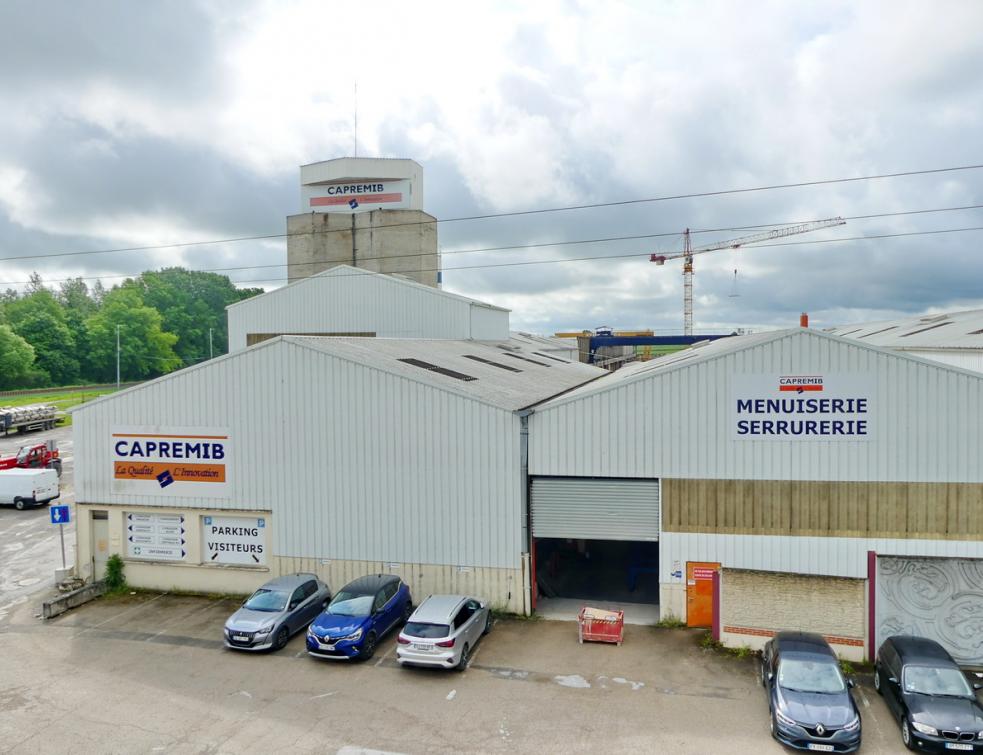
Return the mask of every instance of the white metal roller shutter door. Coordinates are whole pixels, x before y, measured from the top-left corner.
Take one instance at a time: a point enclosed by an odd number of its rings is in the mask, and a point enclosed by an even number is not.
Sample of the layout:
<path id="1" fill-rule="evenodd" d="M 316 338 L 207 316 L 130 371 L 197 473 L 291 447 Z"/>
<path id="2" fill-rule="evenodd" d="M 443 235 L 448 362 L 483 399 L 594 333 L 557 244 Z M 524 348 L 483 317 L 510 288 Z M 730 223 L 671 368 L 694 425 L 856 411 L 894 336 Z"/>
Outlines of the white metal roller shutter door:
<path id="1" fill-rule="evenodd" d="M 983 666 L 983 560 L 947 558 L 879 557 L 877 561 L 876 594 L 876 618 L 877 647 L 892 634 L 913 634 L 936 640 L 962 665 Z"/>
<path id="2" fill-rule="evenodd" d="M 596 540 L 655 541 L 659 540 L 659 480 L 575 478 L 533 478 L 531 493 L 532 536 L 539 538 L 570 538 Z"/>

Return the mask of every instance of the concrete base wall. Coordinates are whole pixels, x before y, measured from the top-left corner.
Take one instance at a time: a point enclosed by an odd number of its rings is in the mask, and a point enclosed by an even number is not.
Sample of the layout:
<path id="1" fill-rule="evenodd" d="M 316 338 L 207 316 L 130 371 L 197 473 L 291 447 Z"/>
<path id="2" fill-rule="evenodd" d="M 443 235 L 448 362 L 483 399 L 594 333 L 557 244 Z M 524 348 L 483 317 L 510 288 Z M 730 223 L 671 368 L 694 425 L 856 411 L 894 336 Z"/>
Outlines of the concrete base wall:
<path id="1" fill-rule="evenodd" d="M 437 287 L 437 271 L 440 265 L 437 246 L 437 225 L 433 216 L 418 210 L 376 210 L 362 213 L 309 213 L 287 217 L 288 278 L 292 281 L 313 275 L 341 264 L 346 264 L 372 271 L 391 274 L 396 273 L 423 284 Z"/>
<path id="2" fill-rule="evenodd" d="M 680 582 L 678 583 L 660 583 L 660 616 L 663 621 L 671 615 L 685 622 L 687 615 L 686 590 L 685 583 Z"/>
<path id="3" fill-rule="evenodd" d="M 471 595 L 489 601 L 494 609 L 527 615 L 524 569 L 506 569 L 406 563 L 396 564 L 383 562 L 280 557 L 276 559 L 278 573 L 309 572 L 315 573 L 336 591 L 355 578 L 374 573 L 389 573 L 399 575 L 410 588 L 416 605 L 430 594 L 460 594 Z"/>
<path id="4" fill-rule="evenodd" d="M 758 650 L 779 630 L 795 630 L 816 632 L 824 636 L 839 656 L 850 661 L 863 661 L 865 653 L 865 596 L 866 580 L 746 570 L 723 569 L 721 573 L 721 642 L 728 647 L 746 646 Z"/>
<path id="5" fill-rule="evenodd" d="M 430 594 L 449 593 L 472 595 L 489 601 L 494 608 L 520 614 L 529 614 L 528 571 L 526 559 L 520 568 L 513 569 L 406 563 L 397 564 L 364 560 L 334 560 L 321 558 L 281 557 L 272 552 L 274 520 L 269 512 L 212 511 L 201 509 L 156 509 L 88 504 L 79 504 L 77 508 L 77 573 L 87 581 L 103 576 L 94 572 L 91 511 L 108 512 L 109 555 L 117 553 L 124 558 L 126 581 L 133 586 L 147 589 L 230 594 L 248 594 L 268 580 L 280 575 L 298 572 L 315 573 L 336 591 L 355 578 L 374 573 L 392 573 L 401 576 L 409 586 L 417 603 Z M 268 558 L 266 565 L 255 567 L 202 563 L 200 517 L 211 516 L 263 516 L 267 521 Z M 187 555 L 184 561 L 148 561 L 127 557 L 125 513 L 184 514 L 186 526 Z"/>

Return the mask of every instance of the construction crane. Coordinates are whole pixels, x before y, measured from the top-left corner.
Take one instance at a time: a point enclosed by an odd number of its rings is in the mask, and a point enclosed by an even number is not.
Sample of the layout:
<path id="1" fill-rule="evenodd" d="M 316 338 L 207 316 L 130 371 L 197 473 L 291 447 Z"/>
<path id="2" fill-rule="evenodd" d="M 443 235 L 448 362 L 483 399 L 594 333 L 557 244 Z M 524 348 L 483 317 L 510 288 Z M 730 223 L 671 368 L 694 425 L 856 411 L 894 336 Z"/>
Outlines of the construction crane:
<path id="1" fill-rule="evenodd" d="M 687 228 L 684 233 L 683 251 L 665 255 L 652 253 L 650 261 L 663 266 L 668 260 L 683 259 L 684 293 L 684 335 L 693 336 L 693 257 L 698 254 L 727 249 L 737 249 L 752 243 L 810 232 L 834 226 L 844 225 L 846 222 L 841 216 L 828 219 L 815 221 L 785 227 L 730 240 L 717 242 L 695 248 L 691 246 L 690 230 Z"/>

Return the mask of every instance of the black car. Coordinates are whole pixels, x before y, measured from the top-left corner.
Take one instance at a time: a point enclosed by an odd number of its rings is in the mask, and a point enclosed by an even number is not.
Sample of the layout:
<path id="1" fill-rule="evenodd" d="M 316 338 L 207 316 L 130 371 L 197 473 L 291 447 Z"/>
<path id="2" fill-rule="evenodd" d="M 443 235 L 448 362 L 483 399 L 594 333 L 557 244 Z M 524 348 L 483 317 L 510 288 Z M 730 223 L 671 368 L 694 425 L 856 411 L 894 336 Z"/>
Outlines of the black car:
<path id="1" fill-rule="evenodd" d="M 900 723 L 903 743 L 910 749 L 932 752 L 983 752 L 983 711 L 973 691 L 981 688 L 980 684 L 970 685 L 965 675 L 946 650 L 930 639 L 913 636 L 896 635 L 886 639 L 878 651 L 875 662 L 874 685 Z"/>
<path id="2" fill-rule="evenodd" d="M 802 632 L 778 632 L 763 648 L 761 664 L 761 682 L 767 691 L 772 735 L 781 743 L 794 749 L 824 752 L 853 752 L 859 748 L 861 741 L 861 722 L 858 709 L 850 692 L 853 683 L 844 680 L 836 655 L 820 635 Z"/>

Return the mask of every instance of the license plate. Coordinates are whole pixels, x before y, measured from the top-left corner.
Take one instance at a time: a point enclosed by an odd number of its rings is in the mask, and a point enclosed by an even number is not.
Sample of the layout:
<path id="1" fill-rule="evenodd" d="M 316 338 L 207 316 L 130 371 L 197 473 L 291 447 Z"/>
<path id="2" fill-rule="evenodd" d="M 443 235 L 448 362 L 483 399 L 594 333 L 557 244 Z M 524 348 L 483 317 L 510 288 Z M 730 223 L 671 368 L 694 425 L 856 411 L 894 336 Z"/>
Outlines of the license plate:
<path id="1" fill-rule="evenodd" d="M 321 648 L 328 651 L 333 651 L 336 645 L 332 644 L 321 644 Z"/>
<path id="2" fill-rule="evenodd" d="M 416 650 L 425 651 L 429 651 L 433 649 L 433 644 L 429 643 L 414 643 L 412 647 Z"/>
<path id="3" fill-rule="evenodd" d="M 246 642 L 250 639 L 248 636 L 242 635 L 233 635 L 233 640 L 242 642 Z"/>
<path id="4" fill-rule="evenodd" d="M 833 745 L 812 743 L 808 743 L 808 749 L 814 751 L 828 751 L 830 752 L 835 751 Z"/>
<path id="5" fill-rule="evenodd" d="M 946 749 L 965 751 L 973 751 L 973 745 L 969 744 L 947 742 L 945 744 Z"/>

